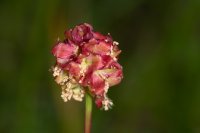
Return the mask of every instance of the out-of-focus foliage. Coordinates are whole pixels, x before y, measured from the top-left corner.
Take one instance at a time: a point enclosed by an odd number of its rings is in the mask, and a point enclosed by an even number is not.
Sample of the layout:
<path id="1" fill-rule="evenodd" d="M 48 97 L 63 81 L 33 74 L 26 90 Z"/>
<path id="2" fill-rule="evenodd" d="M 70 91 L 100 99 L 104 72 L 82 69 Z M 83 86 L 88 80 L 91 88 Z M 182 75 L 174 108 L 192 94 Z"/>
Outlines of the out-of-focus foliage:
<path id="1" fill-rule="evenodd" d="M 63 38 L 63 31 L 75 25 L 84 22 L 91 23 L 95 29 L 106 34 L 110 32 L 116 41 L 120 43 L 119 47 L 124 51 L 120 57 L 120 61 L 124 69 L 124 78 L 121 84 L 110 89 L 109 95 L 113 100 L 115 104 L 114 108 L 108 112 L 100 111 L 94 107 L 93 114 L 93 125 L 92 132 L 97 133 L 200 133 L 200 14 L 200 0 L 95 0 L 6 0 L 1 0 L 0 3 L 0 66 L 0 83 L 1 87 L 0 96 L 0 133 L 82 133 L 84 126 L 84 103 L 72 102 L 64 103 L 60 97 L 60 89 L 53 81 L 51 74 L 48 70 L 53 64 L 54 59 L 50 52 L 53 45 L 56 41 L 58 37 Z"/>

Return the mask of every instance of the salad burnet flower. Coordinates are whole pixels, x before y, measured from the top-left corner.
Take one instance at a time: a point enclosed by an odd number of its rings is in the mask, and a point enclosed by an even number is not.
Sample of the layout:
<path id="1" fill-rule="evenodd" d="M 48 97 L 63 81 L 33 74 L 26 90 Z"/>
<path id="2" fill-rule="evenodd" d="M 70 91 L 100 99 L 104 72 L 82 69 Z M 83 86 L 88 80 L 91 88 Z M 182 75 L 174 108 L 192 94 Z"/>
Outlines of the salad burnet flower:
<path id="1" fill-rule="evenodd" d="M 52 50 L 52 54 L 56 57 L 56 64 L 52 68 L 53 76 L 57 84 L 60 85 L 62 90 L 61 95 L 62 99 L 66 102 L 72 99 L 78 101 L 82 101 L 85 93 L 89 93 L 95 100 L 97 107 L 102 109 L 107 110 L 111 108 L 113 104 L 112 100 L 108 99 L 107 93 L 110 87 L 116 85 L 120 83 L 123 77 L 122 66 L 118 62 L 118 55 L 122 52 L 118 47 L 119 43 L 113 40 L 110 34 L 104 35 L 98 32 L 94 31 L 92 25 L 85 23 L 76 26 L 73 28 L 65 32 L 66 39 L 63 41 L 58 41 L 55 45 Z"/>

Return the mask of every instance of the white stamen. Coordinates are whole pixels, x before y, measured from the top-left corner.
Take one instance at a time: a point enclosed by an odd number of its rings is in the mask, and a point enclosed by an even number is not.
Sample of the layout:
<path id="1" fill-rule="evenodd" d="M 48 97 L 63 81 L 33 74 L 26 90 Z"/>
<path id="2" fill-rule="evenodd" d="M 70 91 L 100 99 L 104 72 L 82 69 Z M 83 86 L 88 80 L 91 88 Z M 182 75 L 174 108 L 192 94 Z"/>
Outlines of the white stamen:
<path id="1" fill-rule="evenodd" d="M 72 98 L 73 94 L 73 93 L 72 89 L 67 88 L 63 90 L 62 91 L 61 97 L 63 98 L 64 102 L 66 102 Z"/>
<path id="2" fill-rule="evenodd" d="M 106 98 L 102 101 L 102 104 L 105 111 L 109 110 L 111 107 L 112 105 L 113 107 L 113 103 L 110 99 Z"/>
<path id="3" fill-rule="evenodd" d="M 59 67 L 55 66 L 53 69 L 53 76 L 56 77 L 57 76 L 61 73 L 61 69 Z"/>
<path id="4" fill-rule="evenodd" d="M 81 88 L 77 88 L 73 89 L 73 99 L 77 100 L 78 101 L 82 101 L 85 93 Z"/>
<path id="5" fill-rule="evenodd" d="M 116 41 L 113 41 L 114 46 L 115 45 L 119 45 L 120 44 Z"/>
<path id="6" fill-rule="evenodd" d="M 73 98 L 75 100 L 79 101 L 83 101 L 83 99 L 85 92 L 81 86 L 80 88 L 80 86 L 77 82 L 73 77 L 73 76 L 67 73 L 60 68 L 61 67 L 56 66 L 52 68 L 53 74 L 53 75 L 55 78 L 56 83 L 60 85 L 62 89 L 61 96 L 65 103 L 66 102 L 72 99 Z"/>

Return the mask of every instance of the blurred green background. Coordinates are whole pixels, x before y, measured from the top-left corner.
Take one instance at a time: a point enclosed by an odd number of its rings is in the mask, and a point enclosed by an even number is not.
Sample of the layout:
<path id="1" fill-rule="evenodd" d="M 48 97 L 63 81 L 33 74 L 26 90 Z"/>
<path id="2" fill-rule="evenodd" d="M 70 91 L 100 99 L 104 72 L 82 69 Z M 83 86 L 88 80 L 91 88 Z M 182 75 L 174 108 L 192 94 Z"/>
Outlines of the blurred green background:
<path id="1" fill-rule="evenodd" d="M 58 38 L 64 38 L 64 31 L 80 23 L 87 22 L 92 24 L 96 30 L 106 34 L 110 32 L 114 39 L 120 43 L 119 47 L 124 51 L 120 56 L 120 62 L 123 66 L 124 72 L 124 78 L 121 84 L 110 89 L 109 93 L 109 97 L 113 100 L 115 105 L 113 109 L 107 112 L 101 111 L 94 107 L 93 114 L 92 133 L 200 133 L 200 0 L 89 0 L 0 0 L 0 58 L 1 62 L 0 67 L 0 133 L 83 133 L 84 125 L 84 103 L 71 101 L 65 104 L 60 97 L 60 89 L 54 82 L 51 74 L 48 70 L 54 64 L 55 60 L 50 52 L 52 47 Z"/>

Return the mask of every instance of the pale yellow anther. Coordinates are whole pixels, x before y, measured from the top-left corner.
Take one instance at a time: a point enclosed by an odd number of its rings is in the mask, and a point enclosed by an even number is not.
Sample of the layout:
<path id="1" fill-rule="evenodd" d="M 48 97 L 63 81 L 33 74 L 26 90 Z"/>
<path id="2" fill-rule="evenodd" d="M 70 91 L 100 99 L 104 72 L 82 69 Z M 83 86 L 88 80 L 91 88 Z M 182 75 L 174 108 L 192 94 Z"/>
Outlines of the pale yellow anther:
<path id="1" fill-rule="evenodd" d="M 116 41 L 113 41 L 114 46 L 115 45 L 119 45 L 120 44 Z"/>
<path id="2" fill-rule="evenodd" d="M 83 89 L 76 81 L 72 76 L 68 74 L 59 67 L 58 66 L 54 66 L 52 70 L 53 70 L 53 75 L 55 78 L 56 83 L 60 85 L 62 89 L 61 96 L 61 97 L 65 103 L 66 102 L 68 101 L 72 98 L 77 101 L 83 101 L 83 98 L 85 93 Z"/>
<path id="3" fill-rule="evenodd" d="M 104 109 L 106 111 L 110 109 L 113 105 L 113 103 L 110 99 L 106 98 L 102 101 L 103 110 Z"/>

